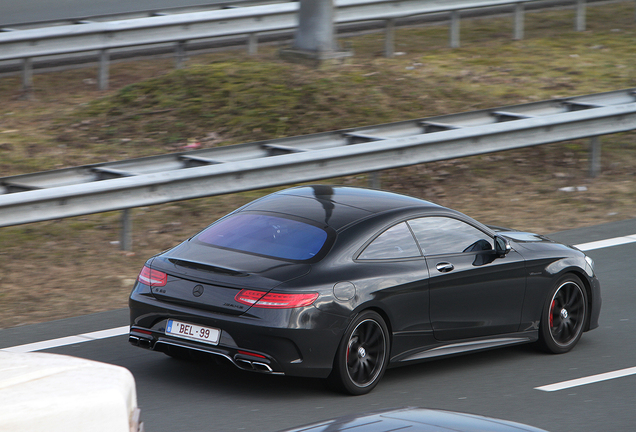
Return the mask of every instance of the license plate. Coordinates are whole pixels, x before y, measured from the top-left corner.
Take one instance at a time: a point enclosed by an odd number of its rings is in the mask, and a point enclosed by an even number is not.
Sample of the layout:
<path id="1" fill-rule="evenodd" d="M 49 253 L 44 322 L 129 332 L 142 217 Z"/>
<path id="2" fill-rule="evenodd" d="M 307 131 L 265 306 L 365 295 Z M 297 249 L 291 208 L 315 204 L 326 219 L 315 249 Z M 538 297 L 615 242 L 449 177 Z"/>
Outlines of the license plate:
<path id="1" fill-rule="evenodd" d="M 174 336 L 197 341 L 214 345 L 218 344 L 220 333 L 219 329 L 200 326 L 194 324 L 182 322 L 174 320 L 168 320 L 165 333 Z"/>

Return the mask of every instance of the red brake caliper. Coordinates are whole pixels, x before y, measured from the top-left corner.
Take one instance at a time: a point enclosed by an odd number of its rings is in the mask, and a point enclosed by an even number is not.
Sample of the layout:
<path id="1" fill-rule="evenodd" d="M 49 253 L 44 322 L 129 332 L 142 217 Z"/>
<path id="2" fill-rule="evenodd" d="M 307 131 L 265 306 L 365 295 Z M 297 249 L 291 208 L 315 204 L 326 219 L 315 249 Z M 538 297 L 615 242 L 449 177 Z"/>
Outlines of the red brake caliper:
<path id="1" fill-rule="evenodd" d="M 550 327 L 553 327 L 553 317 L 555 302 L 555 300 L 553 300 L 551 304 L 549 318 L 549 323 Z"/>

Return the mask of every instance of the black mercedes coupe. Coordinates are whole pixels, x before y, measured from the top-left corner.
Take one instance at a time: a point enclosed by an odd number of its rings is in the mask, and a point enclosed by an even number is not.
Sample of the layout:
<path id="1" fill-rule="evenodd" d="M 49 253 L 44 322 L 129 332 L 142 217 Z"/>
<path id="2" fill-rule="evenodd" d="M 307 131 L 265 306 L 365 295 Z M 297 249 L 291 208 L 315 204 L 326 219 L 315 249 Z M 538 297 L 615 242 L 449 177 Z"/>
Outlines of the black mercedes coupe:
<path id="1" fill-rule="evenodd" d="M 223 358 L 241 369 L 265 373 L 324 378 L 330 386 L 355 395 L 368 393 L 376 386 L 387 368 L 454 354 L 530 342 L 551 353 L 565 353 L 574 347 L 584 332 L 597 327 L 601 305 L 600 287 L 590 258 L 580 251 L 538 235 L 484 225 L 458 212 L 420 199 L 377 190 L 319 185 L 287 189 L 256 200 L 232 212 L 174 248 L 150 258 L 141 271 L 130 297 L 131 328 L 129 341 L 134 345 L 183 358 L 197 352 L 211 358 Z"/>

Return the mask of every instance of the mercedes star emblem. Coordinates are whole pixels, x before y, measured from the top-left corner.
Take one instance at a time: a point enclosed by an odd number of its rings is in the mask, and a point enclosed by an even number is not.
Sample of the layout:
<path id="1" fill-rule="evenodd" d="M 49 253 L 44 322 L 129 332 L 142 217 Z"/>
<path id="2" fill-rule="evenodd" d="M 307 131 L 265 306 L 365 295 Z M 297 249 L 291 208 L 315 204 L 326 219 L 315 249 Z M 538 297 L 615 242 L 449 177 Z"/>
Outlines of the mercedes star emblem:
<path id="1" fill-rule="evenodd" d="M 201 285 L 196 285 L 193 290 L 193 294 L 195 297 L 199 297 L 203 294 L 204 290 L 204 287 Z"/>

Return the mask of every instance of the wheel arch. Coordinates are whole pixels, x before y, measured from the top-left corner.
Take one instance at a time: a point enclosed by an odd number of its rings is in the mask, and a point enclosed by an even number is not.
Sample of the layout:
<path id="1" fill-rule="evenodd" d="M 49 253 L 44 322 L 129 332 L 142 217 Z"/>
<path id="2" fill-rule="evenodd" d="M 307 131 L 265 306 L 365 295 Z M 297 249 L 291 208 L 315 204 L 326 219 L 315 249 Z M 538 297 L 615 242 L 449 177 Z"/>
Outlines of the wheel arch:
<path id="1" fill-rule="evenodd" d="M 389 352 L 393 344 L 393 329 L 389 313 L 385 309 L 379 305 L 375 304 L 364 304 L 357 308 L 351 318 L 350 323 L 358 316 L 366 311 L 373 311 L 379 314 L 382 319 L 387 327 L 389 339 Z"/>
<path id="2" fill-rule="evenodd" d="M 584 332 L 589 330 L 592 310 L 592 289 L 591 285 L 586 276 L 584 271 L 578 268 L 573 268 L 565 271 L 558 277 L 562 277 L 568 274 L 572 274 L 578 277 L 582 283 L 586 293 L 587 297 L 587 306 L 585 320 L 583 327 Z"/>

